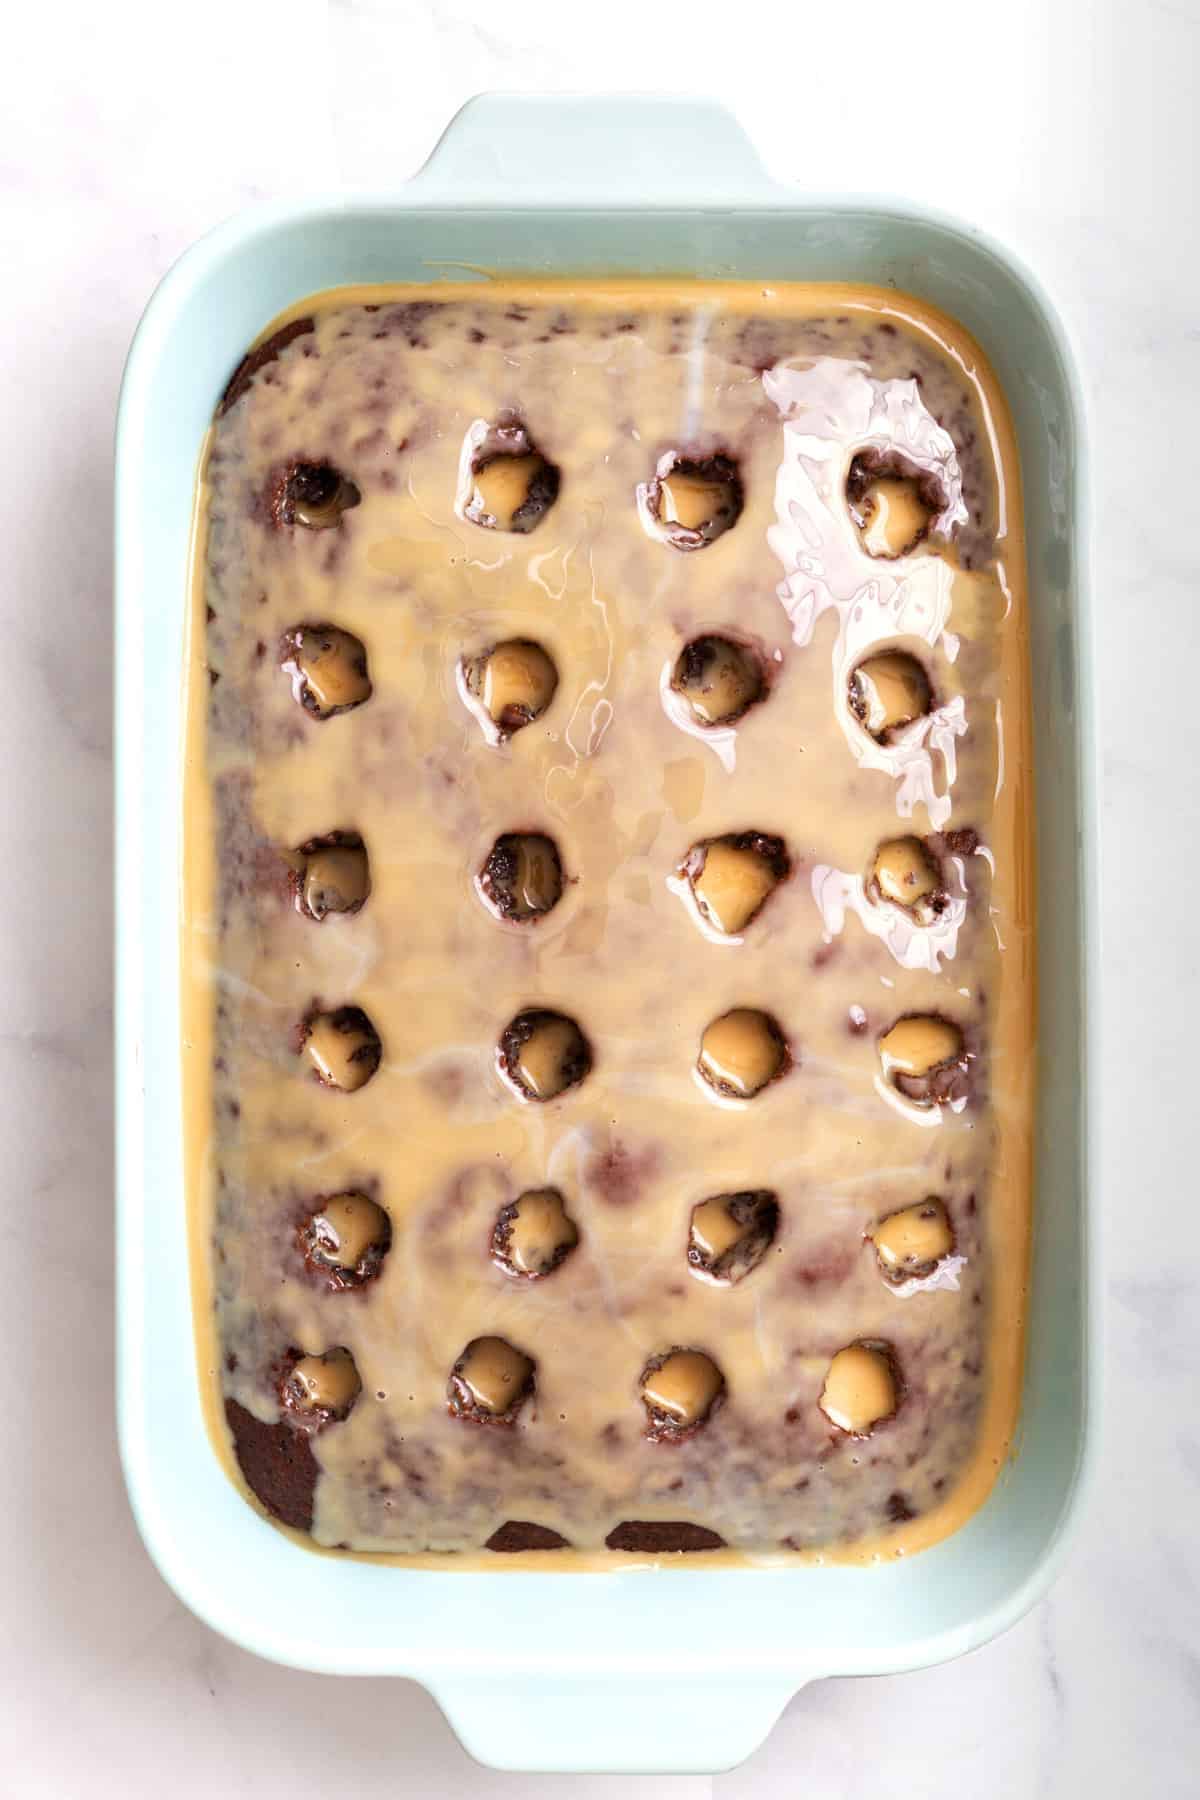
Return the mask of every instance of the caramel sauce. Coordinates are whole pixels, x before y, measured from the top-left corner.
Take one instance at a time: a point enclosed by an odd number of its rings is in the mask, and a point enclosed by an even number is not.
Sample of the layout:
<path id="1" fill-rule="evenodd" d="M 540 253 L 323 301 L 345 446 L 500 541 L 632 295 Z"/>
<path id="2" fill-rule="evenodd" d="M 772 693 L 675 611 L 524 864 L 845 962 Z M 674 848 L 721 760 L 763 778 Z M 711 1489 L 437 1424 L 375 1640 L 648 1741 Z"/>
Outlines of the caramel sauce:
<path id="1" fill-rule="evenodd" d="M 225 1466 L 240 1483 L 220 1409 L 227 1394 L 266 1422 L 281 1415 L 271 1364 L 283 1345 L 346 1346 L 363 1383 L 351 1412 L 318 1432 L 313 1543 L 421 1563 L 629 1567 L 601 1546 L 622 1519 L 691 1519 L 731 1545 L 702 1562 L 892 1558 L 944 1538 L 982 1504 L 1013 1445 L 1022 1364 L 1030 1209 L 1034 988 L 1026 593 L 1018 468 L 1007 410 L 978 349 L 954 323 L 893 292 L 811 286 L 495 282 L 461 287 L 338 290 L 295 307 L 315 321 L 213 426 L 199 487 L 189 646 L 184 928 L 185 1090 L 197 1340 L 206 1413 Z M 779 834 L 801 861 L 739 941 L 717 944 L 696 929 L 669 886 L 690 846 L 749 828 Z M 920 921 L 892 906 L 906 935 L 876 933 L 862 879 L 881 843 L 963 825 L 980 833 L 952 933 L 922 962 Z M 488 532 L 454 511 L 464 442 L 514 405 L 563 479 L 554 507 L 525 535 Z M 294 1223 L 316 1198 L 370 1185 L 393 1224 L 393 1243 L 376 1280 L 348 1295 L 303 1280 Z M 867 445 L 934 473 L 947 504 L 910 556 L 871 558 L 844 501 L 849 459 Z M 635 498 L 665 454 L 736 461 L 745 508 L 703 552 L 683 556 L 648 529 Z M 878 1039 L 902 1015 L 964 1020 L 983 1049 L 970 1102 L 918 1112 L 882 1080 Z M 708 1196 L 758 1187 L 779 1193 L 780 1231 L 764 1259 L 734 1286 L 688 1279 L 691 1212 Z M 298 708 L 274 649 L 299 620 L 328 621 L 367 647 L 371 695 L 327 723 Z M 577 1018 L 595 1054 L 587 1079 L 543 1105 L 521 1101 L 495 1064 L 499 1032 L 530 1007 Z M 370 903 L 313 927 L 264 868 L 333 825 L 360 833 L 371 862 Z M 546 831 L 560 847 L 571 885 L 531 934 L 480 907 L 474 881 L 499 833 Z M 694 1077 L 704 1027 L 737 1008 L 779 1018 L 795 1065 L 732 1112 Z M 511 736 L 485 734 L 463 698 L 462 659 L 510 642 L 540 644 L 558 676 L 543 711 Z M 725 1378 L 724 1402 L 692 1437 L 669 1445 L 646 1438 L 641 1372 L 669 1344 L 703 1344 Z M 684 643 L 715 632 L 755 646 L 769 691 L 735 722 L 708 727 L 670 685 Z M 497 1339 L 537 1354 L 536 1389 L 511 1425 L 477 1427 L 448 1410 L 447 1383 L 465 1345 Z M 953 1281 L 909 1295 L 881 1278 L 871 1230 L 933 1192 L 944 1199 L 957 1253 Z M 581 1240 L 548 1280 L 516 1283 L 489 1254 L 498 1208 L 547 1186 L 559 1190 Z M 931 676 L 933 708 L 888 744 L 869 737 L 846 700 L 853 669 L 891 651 L 916 655 Z M 347 1005 L 363 1008 L 383 1040 L 382 1064 L 357 1092 L 322 1088 L 294 1044 L 304 1018 Z M 329 531 L 278 528 L 259 499 L 287 454 L 323 455 L 362 497 Z M 882 1387 L 853 1416 L 877 1411 L 860 1455 L 820 1408 L 839 1351 L 886 1342 L 904 1392 L 893 1416 L 881 1417 Z M 560 1532 L 574 1548 L 489 1559 L 479 1546 L 514 1517 Z M 816 873 L 861 889 L 855 906 L 823 910 Z M 893 1524 L 886 1503 L 899 1486 L 913 1516 Z"/>

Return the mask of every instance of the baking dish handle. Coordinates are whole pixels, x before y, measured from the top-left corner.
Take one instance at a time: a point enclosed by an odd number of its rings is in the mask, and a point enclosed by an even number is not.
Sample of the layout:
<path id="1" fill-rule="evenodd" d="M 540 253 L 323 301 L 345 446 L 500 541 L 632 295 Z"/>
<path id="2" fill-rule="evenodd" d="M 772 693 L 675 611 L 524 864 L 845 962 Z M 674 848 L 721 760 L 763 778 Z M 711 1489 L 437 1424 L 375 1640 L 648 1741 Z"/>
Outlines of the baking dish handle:
<path id="1" fill-rule="evenodd" d="M 736 117 L 716 101 L 686 97 L 639 95 L 562 96 L 488 93 L 469 100 L 454 117 L 410 189 L 417 204 L 560 207 L 566 205 L 632 205 L 662 209 L 675 205 L 717 207 L 765 203 L 790 191 L 772 182 Z"/>
<path id="2" fill-rule="evenodd" d="M 435 1698 L 467 1751 L 486 1766 L 529 1772 L 580 1773 L 713 1773 L 733 1767 L 759 1748 L 801 1683 L 794 1677 L 755 1677 L 732 1661 L 728 1671 L 691 1674 L 670 1669 L 638 1676 L 582 1673 L 574 1678 L 463 1679 L 431 1684 Z"/>

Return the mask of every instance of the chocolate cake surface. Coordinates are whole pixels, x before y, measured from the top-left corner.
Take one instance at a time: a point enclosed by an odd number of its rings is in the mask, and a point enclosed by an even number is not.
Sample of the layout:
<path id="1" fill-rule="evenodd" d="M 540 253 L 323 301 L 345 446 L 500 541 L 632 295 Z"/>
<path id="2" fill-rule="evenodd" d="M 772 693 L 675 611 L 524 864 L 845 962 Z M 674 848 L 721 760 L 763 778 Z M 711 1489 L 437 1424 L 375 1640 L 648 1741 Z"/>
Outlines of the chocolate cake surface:
<path id="1" fill-rule="evenodd" d="M 894 1556 L 954 1530 L 987 1494 L 1016 1428 L 1028 1243 L 1033 998 L 1024 576 L 1019 481 L 1007 414 L 977 350 L 951 324 L 893 293 L 811 287 L 497 284 L 316 295 L 250 350 L 223 395 L 203 475 L 194 615 L 187 936 L 194 1206 L 207 1288 L 198 1323 L 229 1463 L 269 1514 L 330 1549 L 575 1564 L 579 1556 Z"/>

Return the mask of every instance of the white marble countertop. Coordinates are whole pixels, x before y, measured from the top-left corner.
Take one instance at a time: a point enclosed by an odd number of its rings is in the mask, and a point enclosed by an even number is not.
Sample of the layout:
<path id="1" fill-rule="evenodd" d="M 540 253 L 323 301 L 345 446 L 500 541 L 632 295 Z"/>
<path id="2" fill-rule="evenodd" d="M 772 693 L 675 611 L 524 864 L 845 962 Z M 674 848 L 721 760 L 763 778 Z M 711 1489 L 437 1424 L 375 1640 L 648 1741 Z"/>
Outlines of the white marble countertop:
<path id="1" fill-rule="evenodd" d="M 61 1 L 9 17 L 0 144 L 0 211 L 11 270 L 3 288 L 4 630 L 12 678 L 0 721 L 7 864 L 0 1095 L 7 1169 L 5 1344 L 12 1363 L 0 1486 L 5 1626 L 0 1636 L 0 1792 L 7 1796 L 204 1795 L 275 1797 L 616 1794 L 728 1800 L 858 1796 L 1195 1795 L 1200 1787 L 1200 1430 L 1196 1423 L 1200 1286 L 1189 1252 L 1197 953 L 1185 935 L 1200 867 L 1191 657 L 1200 657 L 1200 573 L 1189 511 L 1200 338 L 1197 326 L 1198 0 L 1020 0 L 912 11 L 867 0 L 853 6 L 571 4 L 211 0 L 200 9 Z M 424 1692 L 403 1682 L 335 1683 L 265 1665 L 212 1636 L 165 1589 L 141 1549 L 120 1483 L 112 1421 L 110 1009 L 110 447 L 120 368 L 138 315 L 161 273 L 198 233 L 251 200 L 406 176 L 464 97 L 477 90 L 630 87 L 716 92 L 736 108 L 775 173 L 814 189 L 905 191 L 982 224 L 1036 267 L 1075 331 L 1091 394 L 1097 513 L 1094 596 L 1103 763 L 1105 998 L 1103 1058 L 1107 1430 L 1092 1505 L 1067 1569 L 1047 1601 L 1006 1637 L 956 1664 L 905 1677 L 814 1685 L 795 1699 L 765 1748 L 740 1770 L 715 1778 L 531 1778 L 484 1773 L 468 1760 Z"/>

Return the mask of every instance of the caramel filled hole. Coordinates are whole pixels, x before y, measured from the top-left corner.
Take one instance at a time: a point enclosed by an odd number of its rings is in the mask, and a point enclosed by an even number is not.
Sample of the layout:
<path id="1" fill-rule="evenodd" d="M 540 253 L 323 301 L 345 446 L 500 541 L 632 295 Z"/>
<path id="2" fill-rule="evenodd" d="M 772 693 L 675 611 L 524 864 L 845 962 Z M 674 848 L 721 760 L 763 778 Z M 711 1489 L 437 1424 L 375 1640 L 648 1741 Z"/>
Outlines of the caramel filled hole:
<path id="1" fill-rule="evenodd" d="M 715 635 L 705 635 L 694 639 L 684 646 L 675 665 L 671 685 L 686 701 L 697 723 L 705 727 L 724 726 L 734 723 L 764 696 L 765 686 L 761 664 L 752 651 L 728 638 Z"/>
<path id="2" fill-rule="evenodd" d="M 666 473 L 657 475 L 649 487 L 649 509 L 667 541 L 680 550 L 697 550 L 715 541 L 736 523 L 744 506 L 743 486 L 735 463 L 727 456 L 717 455 L 702 460 L 674 457 Z"/>
<path id="3" fill-rule="evenodd" d="M 725 1388 L 724 1375 L 711 1357 L 698 1349 L 676 1348 L 649 1362 L 643 1372 L 640 1385 L 641 1397 L 648 1416 L 650 1434 L 656 1436 L 680 1435 L 694 1430 L 707 1421 Z"/>
<path id="4" fill-rule="evenodd" d="M 463 512 L 470 521 L 487 529 L 513 533 L 526 533 L 534 529 L 557 499 L 560 485 L 560 471 L 536 450 L 519 453 L 499 453 L 480 459 L 473 471 L 473 484 Z"/>
<path id="5" fill-rule="evenodd" d="M 946 898 L 939 866 L 919 838 L 907 836 L 882 843 L 876 852 L 867 885 L 873 896 L 905 908 L 921 923 L 931 923 L 943 909 Z"/>
<path id="6" fill-rule="evenodd" d="M 549 1275 L 563 1263 L 579 1241 L 578 1227 L 567 1212 L 562 1194 L 556 1189 L 546 1188 L 527 1191 L 500 1210 L 493 1233 L 492 1248 L 494 1258 L 511 1273 L 535 1279 Z"/>
<path id="7" fill-rule="evenodd" d="M 507 833 L 497 838 L 477 878 L 480 891 L 489 905 L 503 918 L 522 923 L 537 920 L 552 910 L 562 895 L 564 880 L 560 857 L 554 841 L 546 835 L 537 833 Z"/>
<path id="8" fill-rule="evenodd" d="M 881 1219 L 871 1234 L 881 1270 L 889 1280 L 896 1281 L 926 1277 L 954 1248 L 954 1236 L 944 1203 L 937 1197 L 931 1196 L 920 1203 L 897 1211 Z"/>
<path id="9" fill-rule="evenodd" d="M 339 1277 L 337 1285 L 354 1285 L 370 1279 L 377 1273 L 391 1242 L 391 1224 L 387 1213 L 368 1197 L 358 1192 L 347 1192 L 326 1198 L 311 1215 L 302 1230 L 302 1244 L 308 1264 Z"/>
<path id="10" fill-rule="evenodd" d="M 968 1059 L 962 1033 L 956 1025 L 938 1014 L 912 1014 L 903 1016 L 880 1038 L 878 1048 L 884 1075 L 902 1094 L 922 1106 L 960 1099 L 967 1094 Z"/>
<path id="11" fill-rule="evenodd" d="M 886 744 L 913 722 L 929 713 L 933 703 L 932 691 L 926 671 L 914 657 L 905 652 L 890 651 L 871 656 L 858 665 L 851 675 L 848 686 L 849 703 L 853 714 L 866 731 L 880 743 Z"/>
<path id="12" fill-rule="evenodd" d="M 778 1024 L 770 1015 L 757 1009 L 736 1008 L 709 1023 L 702 1036 L 698 1066 L 703 1077 L 717 1092 L 748 1100 L 785 1072 L 790 1060 L 786 1041 Z"/>
<path id="13" fill-rule="evenodd" d="M 361 1379 L 350 1351 L 341 1346 L 319 1354 L 299 1354 L 289 1360 L 280 1387 L 280 1396 L 285 1407 L 324 1422 L 345 1419 L 361 1392 Z"/>
<path id="14" fill-rule="evenodd" d="M 321 921 L 330 913 L 354 913 L 360 910 L 370 893 L 370 878 L 367 851 L 360 838 L 351 833 L 335 833 L 326 838 L 313 840 L 301 847 L 299 854 L 302 859 L 298 891 L 300 910 L 313 920 Z"/>
<path id="15" fill-rule="evenodd" d="M 922 541 L 942 505 L 935 478 L 916 474 L 883 457 L 855 456 L 846 479 L 846 503 L 867 556 L 879 556 L 885 560 L 909 555 Z"/>
<path id="16" fill-rule="evenodd" d="M 757 1266 L 776 1237 L 781 1213 L 776 1195 L 767 1189 L 715 1195 L 696 1205 L 691 1215 L 687 1261 L 695 1271 L 730 1286 L 741 1280 Z"/>
<path id="17" fill-rule="evenodd" d="M 790 861 L 782 838 L 751 832 L 710 840 L 693 847 L 684 866 L 701 916 L 715 929 L 730 936 L 741 932 L 754 920 L 780 881 L 790 873 Z"/>
<path id="18" fill-rule="evenodd" d="M 312 717 L 323 720 L 356 707 L 368 699 L 372 692 L 365 647 L 357 637 L 332 625 L 298 626 L 284 638 L 281 666 L 291 677 L 294 697 Z"/>
<path id="19" fill-rule="evenodd" d="M 535 1365 L 533 1360 L 505 1339 L 495 1336 L 486 1336 L 471 1340 L 453 1366 L 448 1385 L 448 1402 L 451 1412 L 459 1416 L 511 1420 L 533 1389 Z"/>
<path id="20" fill-rule="evenodd" d="M 590 1045 L 577 1023 L 565 1015 L 547 1010 L 535 1009 L 518 1014 L 502 1034 L 498 1052 L 501 1069 L 524 1099 L 540 1102 L 548 1102 L 583 1080 L 593 1066 Z"/>
<path id="21" fill-rule="evenodd" d="M 302 1049 L 314 1074 L 322 1085 L 350 1093 L 362 1088 L 375 1073 L 381 1060 L 382 1048 L 379 1036 L 367 1015 L 357 1006 L 345 1006 L 329 1012 L 315 1012 L 306 1022 Z"/>
<path id="22" fill-rule="evenodd" d="M 820 1409 L 837 1428 L 853 1436 L 868 1436 L 875 1425 L 895 1414 L 899 1398 L 899 1386 L 892 1357 L 887 1347 L 880 1343 L 859 1341 L 844 1348 L 834 1356 L 828 1368 L 819 1402 Z"/>
<path id="23" fill-rule="evenodd" d="M 529 640 L 514 639 L 502 642 L 464 663 L 464 677 L 468 692 L 479 701 L 486 713 L 505 735 L 511 735 L 542 715 L 553 699 L 558 683 L 558 673 L 553 660 L 541 646 Z"/>
<path id="24" fill-rule="evenodd" d="M 361 493 L 355 484 L 330 464 L 298 464 L 286 479 L 283 506 L 284 522 L 312 530 L 328 529 L 339 525 L 343 513 L 361 504 Z"/>

